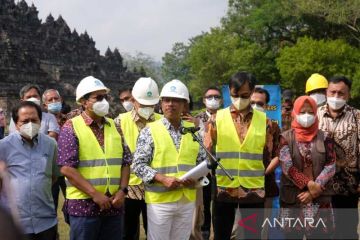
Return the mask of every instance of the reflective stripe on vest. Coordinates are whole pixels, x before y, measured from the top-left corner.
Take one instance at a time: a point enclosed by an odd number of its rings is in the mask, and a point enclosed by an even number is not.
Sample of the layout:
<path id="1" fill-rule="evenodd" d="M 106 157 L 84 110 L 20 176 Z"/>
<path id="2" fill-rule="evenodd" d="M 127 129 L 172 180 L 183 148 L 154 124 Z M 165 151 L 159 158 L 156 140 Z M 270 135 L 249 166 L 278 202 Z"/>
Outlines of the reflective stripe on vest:
<path id="1" fill-rule="evenodd" d="M 218 168 L 216 172 L 218 176 L 217 181 L 217 185 L 221 187 L 235 188 L 241 186 L 248 188 L 264 188 L 264 176 L 263 153 L 266 137 L 266 117 L 265 113 L 253 109 L 253 114 L 251 122 L 244 140 L 241 144 L 239 139 L 229 108 L 217 111 L 216 118 L 217 135 L 216 154 L 221 160 L 221 163 L 230 174 L 235 178 L 234 181 L 229 180 L 224 173 Z"/>
<path id="2" fill-rule="evenodd" d="M 136 148 L 136 144 L 139 133 L 138 127 L 137 126 L 133 119 L 132 115 L 132 111 L 131 111 L 119 115 L 121 121 L 120 122 L 121 128 L 123 132 L 126 143 L 127 143 L 132 154 L 135 152 Z M 131 168 L 130 172 L 129 185 L 131 186 L 138 185 L 142 183 L 142 180 L 136 176 L 132 170 Z M 155 120 L 159 120 L 162 116 L 162 115 L 155 113 L 154 114 Z"/>
<path id="3" fill-rule="evenodd" d="M 113 195 L 119 188 L 120 184 L 122 159 L 123 153 L 121 137 L 116 128 L 113 120 L 106 118 L 108 123 L 104 124 L 104 150 L 102 149 L 90 127 L 86 125 L 82 116 L 81 115 L 72 119 L 73 128 L 79 143 L 79 159 L 80 161 L 77 170 L 86 180 L 92 184 L 97 191 L 104 193 L 108 192 Z M 69 199 L 87 199 L 91 197 L 89 196 L 73 186 L 66 180 L 67 185 L 66 196 Z"/>
<path id="4" fill-rule="evenodd" d="M 168 131 L 161 120 L 148 124 L 154 144 L 154 154 L 150 167 L 167 176 L 173 176 L 179 178 L 196 165 L 196 161 L 199 151 L 199 144 L 193 141 L 191 134 L 182 135 L 180 147 L 178 152 Z M 164 203 L 175 202 L 181 199 L 183 195 L 190 201 L 195 201 L 196 195 L 196 190 L 192 188 L 179 188 L 170 190 L 161 184 L 157 183 L 155 184 L 149 184 L 145 185 L 145 201 L 148 203 Z M 194 125 L 188 122 L 183 122 L 184 127 L 189 127 Z"/>

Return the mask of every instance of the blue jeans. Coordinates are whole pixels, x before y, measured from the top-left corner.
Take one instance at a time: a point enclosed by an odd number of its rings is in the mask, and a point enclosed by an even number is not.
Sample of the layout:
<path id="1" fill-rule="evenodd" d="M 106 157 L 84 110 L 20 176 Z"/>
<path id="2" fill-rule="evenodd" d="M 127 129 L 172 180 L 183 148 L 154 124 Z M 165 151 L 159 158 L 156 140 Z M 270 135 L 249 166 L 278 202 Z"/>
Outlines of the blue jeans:
<path id="1" fill-rule="evenodd" d="M 82 217 L 70 216 L 70 240 L 122 240 L 122 226 L 123 216 L 121 215 L 119 216 L 115 216 L 93 217 Z"/>

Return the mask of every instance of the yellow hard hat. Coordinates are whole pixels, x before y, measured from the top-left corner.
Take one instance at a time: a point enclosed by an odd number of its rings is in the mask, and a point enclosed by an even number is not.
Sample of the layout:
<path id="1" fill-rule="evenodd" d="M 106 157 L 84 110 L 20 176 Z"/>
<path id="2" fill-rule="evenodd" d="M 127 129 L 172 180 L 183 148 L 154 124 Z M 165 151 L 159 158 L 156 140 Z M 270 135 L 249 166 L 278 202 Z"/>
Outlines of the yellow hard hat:
<path id="1" fill-rule="evenodd" d="M 306 83 L 306 87 L 305 92 L 308 93 L 315 90 L 320 89 L 324 89 L 328 88 L 328 82 L 326 78 L 324 76 L 317 73 L 313 73 L 308 79 Z"/>

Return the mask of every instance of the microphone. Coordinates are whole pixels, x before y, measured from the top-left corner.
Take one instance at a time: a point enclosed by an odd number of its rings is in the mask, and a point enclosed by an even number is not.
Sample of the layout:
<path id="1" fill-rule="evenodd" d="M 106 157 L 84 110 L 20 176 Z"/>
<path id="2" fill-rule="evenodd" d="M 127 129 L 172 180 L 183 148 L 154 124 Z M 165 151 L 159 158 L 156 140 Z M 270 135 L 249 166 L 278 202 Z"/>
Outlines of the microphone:
<path id="1" fill-rule="evenodd" d="M 179 130 L 182 135 L 184 135 L 188 133 L 194 133 L 200 130 L 200 127 L 187 127 L 189 128 L 185 127 L 180 127 L 180 128 Z"/>

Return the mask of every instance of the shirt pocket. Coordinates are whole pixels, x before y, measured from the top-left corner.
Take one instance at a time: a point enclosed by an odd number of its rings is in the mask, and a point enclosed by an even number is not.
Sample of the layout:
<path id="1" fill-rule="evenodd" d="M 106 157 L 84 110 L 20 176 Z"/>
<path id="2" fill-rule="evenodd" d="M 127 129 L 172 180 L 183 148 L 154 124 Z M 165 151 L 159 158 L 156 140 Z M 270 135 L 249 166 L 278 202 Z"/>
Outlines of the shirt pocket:
<path id="1" fill-rule="evenodd" d="M 38 167 L 37 165 L 38 174 L 47 176 L 48 177 L 52 177 L 52 164 L 53 164 L 51 160 L 50 160 L 48 155 L 46 154 L 44 154 L 44 155 L 40 157 Z"/>

